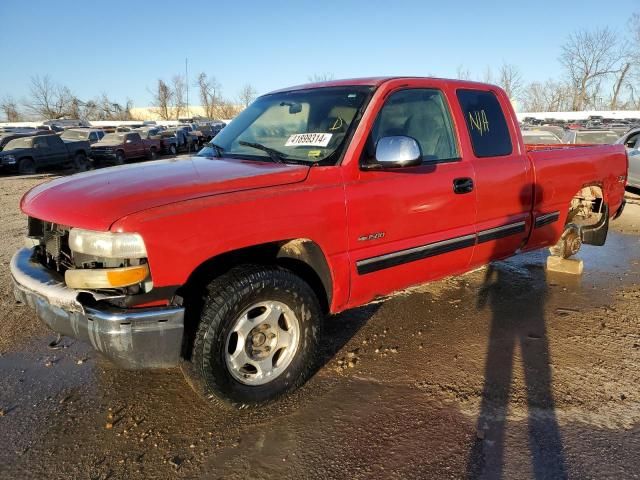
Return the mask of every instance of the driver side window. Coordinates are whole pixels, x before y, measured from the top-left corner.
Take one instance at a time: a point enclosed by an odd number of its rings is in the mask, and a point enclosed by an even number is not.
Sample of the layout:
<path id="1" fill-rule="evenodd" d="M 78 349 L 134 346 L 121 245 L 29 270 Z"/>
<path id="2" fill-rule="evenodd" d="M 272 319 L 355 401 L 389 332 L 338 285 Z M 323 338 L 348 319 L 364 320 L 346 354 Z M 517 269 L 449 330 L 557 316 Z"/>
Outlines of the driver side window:
<path id="1" fill-rule="evenodd" d="M 380 138 L 399 135 L 413 137 L 420 146 L 424 162 L 443 161 L 459 158 L 450 115 L 442 93 L 438 90 L 430 89 L 411 89 L 394 92 L 386 101 L 379 114 L 373 127 L 369 143 L 369 155 L 373 157 L 375 153 L 375 148 Z"/>

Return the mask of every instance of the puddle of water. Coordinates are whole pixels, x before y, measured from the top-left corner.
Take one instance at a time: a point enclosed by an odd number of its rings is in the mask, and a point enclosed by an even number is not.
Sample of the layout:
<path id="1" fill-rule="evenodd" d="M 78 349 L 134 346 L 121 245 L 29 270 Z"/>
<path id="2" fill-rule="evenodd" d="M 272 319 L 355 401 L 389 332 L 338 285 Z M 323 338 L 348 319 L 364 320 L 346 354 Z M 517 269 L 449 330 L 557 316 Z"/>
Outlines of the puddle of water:
<path id="1" fill-rule="evenodd" d="M 450 468 L 446 459 L 452 455 L 460 455 L 466 451 L 463 439 L 471 435 L 472 425 L 453 409 L 442 405 L 423 392 L 405 385 L 380 384 L 364 379 L 343 379 L 322 395 L 306 401 L 302 407 L 290 415 L 277 418 L 268 423 L 253 425 L 243 429 L 235 446 L 226 448 L 210 459 L 203 469 L 204 476 L 214 472 L 222 478 L 342 478 L 348 468 L 350 478 L 408 478 L 423 470 L 435 473 L 441 468 L 442 475 Z"/>

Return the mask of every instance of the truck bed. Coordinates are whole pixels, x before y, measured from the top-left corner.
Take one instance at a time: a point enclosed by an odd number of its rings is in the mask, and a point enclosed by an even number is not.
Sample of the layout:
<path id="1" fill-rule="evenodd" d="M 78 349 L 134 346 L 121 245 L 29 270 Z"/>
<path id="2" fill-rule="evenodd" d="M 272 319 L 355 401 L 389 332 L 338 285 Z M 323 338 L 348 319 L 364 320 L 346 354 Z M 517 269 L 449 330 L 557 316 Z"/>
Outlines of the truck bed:
<path id="1" fill-rule="evenodd" d="M 602 190 L 604 201 L 608 208 L 611 217 L 615 214 L 623 202 L 628 166 L 626 150 L 623 145 L 527 145 L 526 150 L 534 171 L 535 197 L 533 210 L 534 214 L 552 211 L 566 212 L 567 206 L 571 200 L 586 185 L 598 185 Z M 565 219 L 561 218 L 563 225 Z"/>

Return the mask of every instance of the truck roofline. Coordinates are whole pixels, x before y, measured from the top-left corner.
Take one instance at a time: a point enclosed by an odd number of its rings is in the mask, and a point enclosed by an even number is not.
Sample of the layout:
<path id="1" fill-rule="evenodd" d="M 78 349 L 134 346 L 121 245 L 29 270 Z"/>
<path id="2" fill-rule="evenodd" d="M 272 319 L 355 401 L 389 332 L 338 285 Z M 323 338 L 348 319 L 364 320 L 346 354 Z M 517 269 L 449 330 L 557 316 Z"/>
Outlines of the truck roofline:
<path id="1" fill-rule="evenodd" d="M 499 88 L 498 86 L 491 84 L 480 82 L 465 80 L 450 79 L 439 77 L 407 76 L 384 76 L 382 77 L 368 77 L 345 79 L 341 79 L 307 83 L 276 90 L 267 93 L 266 95 L 285 92 L 310 89 L 319 88 L 339 87 L 350 86 L 370 86 L 376 88 L 387 82 L 394 80 L 407 80 L 426 79 L 454 84 L 460 87 L 476 88 L 481 87 L 485 89 L 488 87 Z"/>

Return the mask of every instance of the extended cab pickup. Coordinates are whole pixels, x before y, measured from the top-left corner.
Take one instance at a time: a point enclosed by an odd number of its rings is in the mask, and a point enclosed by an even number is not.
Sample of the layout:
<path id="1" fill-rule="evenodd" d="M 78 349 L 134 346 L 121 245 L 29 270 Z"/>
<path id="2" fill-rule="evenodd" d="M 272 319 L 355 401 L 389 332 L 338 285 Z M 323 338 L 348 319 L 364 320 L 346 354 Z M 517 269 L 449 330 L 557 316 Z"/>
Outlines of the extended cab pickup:
<path id="1" fill-rule="evenodd" d="M 91 146 L 91 152 L 95 163 L 108 163 L 116 165 L 122 165 L 129 159 L 143 158 L 156 159 L 161 150 L 161 143 L 159 139 L 149 138 L 142 138 L 139 132 L 117 132 L 106 134 L 102 139 Z"/>
<path id="2" fill-rule="evenodd" d="M 520 252 L 548 247 L 557 255 L 570 256 L 584 243 L 603 245 L 610 221 L 622 212 L 628 160 L 623 146 L 525 146 L 509 99 L 501 88 L 480 83 L 427 78 L 374 78 L 326 82 L 281 90 L 258 98 L 195 157 L 98 171 L 39 185 L 22 197 L 21 208 L 28 217 L 28 246 L 17 252 L 10 263 L 17 299 L 32 306 L 52 330 L 87 341 L 117 364 L 129 368 L 182 366 L 208 396 L 237 406 L 262 404 L 302 384 L 312 371 L 323 317 L 364 304 L 404 287 L 464 272 Z"/>
<path id="3" fill-rule="evenodd" d="M 26 137 L 16 138 L 7 143 L 0 153 L 0 167 L 6 167 L 17 169 L 19 173 L 25 174 L 34 173 L 38 168 L 55 166 L 72 165 L 78 171 L 86 171 L 90 165 L 88 158 L 90 147 L 88 141 L 77 141 L 65 140 L 55 134 L 37 135 Z"/>

